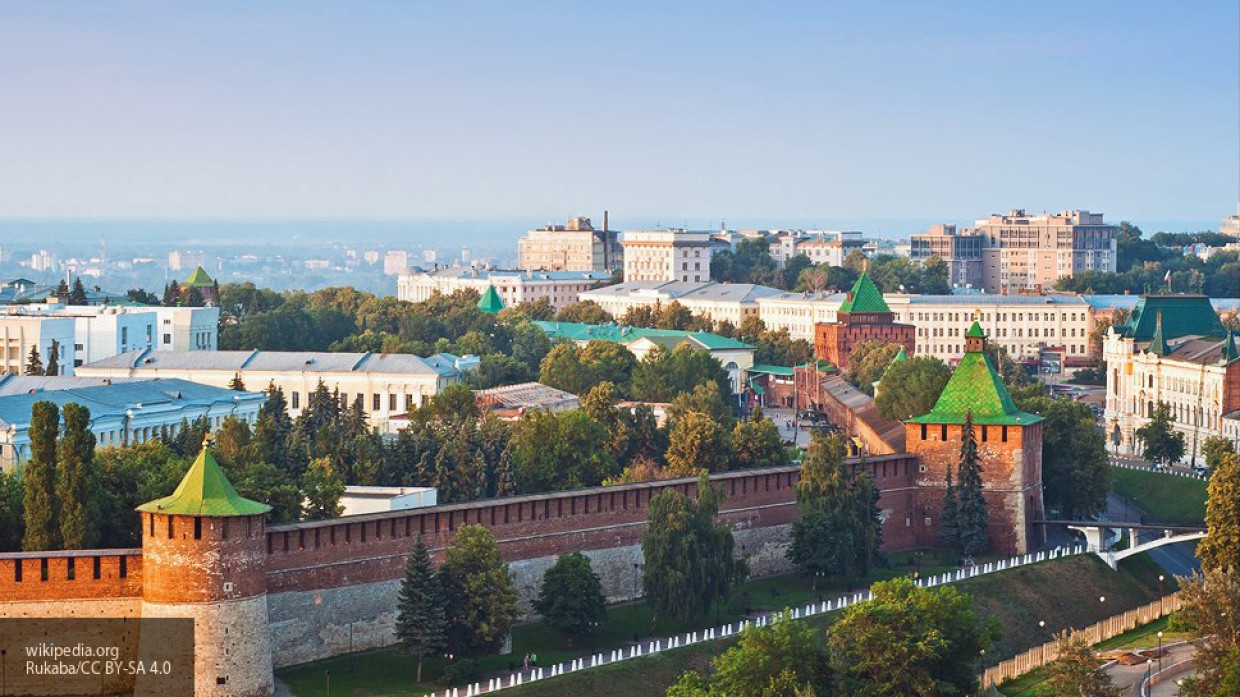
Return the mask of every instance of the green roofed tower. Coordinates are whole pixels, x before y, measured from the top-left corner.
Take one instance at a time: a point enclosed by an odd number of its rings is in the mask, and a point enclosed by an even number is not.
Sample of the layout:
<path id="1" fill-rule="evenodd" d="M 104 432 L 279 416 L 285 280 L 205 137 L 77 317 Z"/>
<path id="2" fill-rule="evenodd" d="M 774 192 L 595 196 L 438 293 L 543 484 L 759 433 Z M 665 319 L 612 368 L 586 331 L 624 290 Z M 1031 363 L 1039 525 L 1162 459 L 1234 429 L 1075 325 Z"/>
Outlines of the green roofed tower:
<path id="1" fill-rule="evenodd" d="M 477 304 L 477 306 L 483 313 L 496 314 L 505 308 L 505 304 L 493 285 L 489 285 Z"/>
<path id="2" fill-rule="evenodd" d="M 839 312 L 856 313 L 887 313 L 891 312 L 881 293 L 867 272 L 863 272 L 851 288 L 844 303 L 840 307 Z"/>
<path id="3" fill-rule="evenodd" d="M 915 352 L 916 327 L 910 325 L 894 323 L 894 314 L 884 299 L 882 293 L 866 271 L 861 273 L 836 315 L 836 323 L 817 323 L 815 330 L 815 357 L 828 362 L 843 369 L 847 368 L 849 356 L 855 346 L 864 341 L 874 341 L 897 344 L 904 348 L 907 355 Z"/>
<path id="4" fill-rule="evenodd" d="M 920 459 L 917 509 L 927 511 L 923 518 L 914 522 L 918 544 L 932 545 L 937 537 L 938 512 L 942 510 L 948 469 L 954 470 L 959 462 L 966 421 L 970 420 L 980 462 L 983 488 L 989 518 L 988 535 L 991 551 L 1023 553 L 1041 544 L 1040 532 L 1032 523 L 1043 517 L 1041 483 L 1042 471 L 1041 460 L 1043 417 L 1019 410 L 985 351 L 985 335 L 977 321 L 966 331 L 966 351 L 930 412 L 905 421 L 906 448 Z"/>
<path id="5" fill-rule="evenodd" d="M 238 494 L 215 459 L 209 448 L 210 443 L 208 439 L 194 462 L 174 492 L 169 496 L 140 505 L 136 510 L 140 512 L 170 515 L 205 516 L 243 516 L 264 514 L 271 510 L 271 506 L 244 498 Z"/>

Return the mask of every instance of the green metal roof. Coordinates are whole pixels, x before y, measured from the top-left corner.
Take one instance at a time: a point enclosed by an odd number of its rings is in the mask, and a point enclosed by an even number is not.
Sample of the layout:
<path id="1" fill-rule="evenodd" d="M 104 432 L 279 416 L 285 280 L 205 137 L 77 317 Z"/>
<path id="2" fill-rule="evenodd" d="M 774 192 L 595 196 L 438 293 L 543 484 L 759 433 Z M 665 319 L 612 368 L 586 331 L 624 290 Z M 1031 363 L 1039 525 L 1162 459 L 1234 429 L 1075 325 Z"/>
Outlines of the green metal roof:
<path id="1" fill-rule="evenodd" d="M 208 287 L 213 286 L 214 281 L 201 266 L 197 266 L 194 271 L 187 279 L 183 285 L 191 287 Z"/>
<path id="2" fill-rule="evenodd" d="M 752 374 L 766 374 L 782 376 L 793 376 L 794 372 L 793 368 L 789 367 L 761 364 L 755 364 L 746 371 Z"/>
<path id="3" fill-rule="evenodd" d="M 1227 333 L 1207 296 L 1196 294 L 1158 294 L 1142 296 L 1137 302 L 1127 322 L 1116 329 L 1124 336 L 1139 341 L 1152 341 L 1155 332 L 1158 314 L 1163 314 L 1163 340 L 1168 341 L 1191 335 L 1223 338 Z"/>
<path id="4" fill-rule="evenodd" d="M 614 324 L 592 324 L 546 321 L 533 321 L 540 328 L 552 339 L 562 338 L 574 341 L 600 340 L 627 344 L 645 338 L 663 345 L 689 340 L 709 350 L 741 350 L 755 348 L 741 341 L 706 332 L 694 332 L 679 330 L 656 329 L 626 326 Z"/>
<path id="5" fill-rule="evenodd" d="M 1229 331 L 1222 358 L 1224 364 L 1230 363 L 1240 358 L 1240 354 L 1238 354 L 1237 347 L 1235 340 L 1235 334 Z"/>
<path id="6" fill-rule="evenodd" d="M 170 515 L 182 515 L 214 517 L 259 515 L 271 511 L 271 506 L 244 498 L 237 493 L 204 442 L 203 449 L 172 495 L 138 506 L 137 511 Z"/>
<path id="7" fill-rule="evenodd" d="M 1162 313 L 1161 310 L 1156 313 L 1156 320 L 1154 332 L 1147 349 L 1149 352 L 1159 356 L 1165 356 L 1168 352 L 1168 348 L 1164 338 Z"/>
<path id="8" fill-rule="evenodd" d="M 841 306 L 838 312 L 887 312 L 891 311 L 880 292 L 875 285 L 867 272 L 862 272 L 849 293 L 849 297 Z"/>
<path id="9" fill-rule="evenodd" d="M 896 363 L 907 361 L 909 357 L 904 347 L 901 346 L 889 365 L 893 365 Z"/>
<path id="10" fill-rule="evenodd" d="M 973 423 L 980 425 L 1024 425 L 1041 421 L 1043 417 L 1020 411 L 1016 406 L 994 367 L 983 352 L 968 352 L 962 358 L 930 413 L 910 419 L 912 423 L 955 424 L 963 423 L 971 411 Z"/>
<path id="11" fill-rule="evenodd" d="M 981 327 L 979 322 L 975 320 L 966 334 L 966 338 L 984 338 L 985 336 L 984 332 Z"/>
<path id="12" fill-rule="evenodd" d="M 483 313 L 496 314 L 505 308 L 505 304 L 498 294 L 493 285 L 488 285 L 487 289 L 476 305 Z"/>

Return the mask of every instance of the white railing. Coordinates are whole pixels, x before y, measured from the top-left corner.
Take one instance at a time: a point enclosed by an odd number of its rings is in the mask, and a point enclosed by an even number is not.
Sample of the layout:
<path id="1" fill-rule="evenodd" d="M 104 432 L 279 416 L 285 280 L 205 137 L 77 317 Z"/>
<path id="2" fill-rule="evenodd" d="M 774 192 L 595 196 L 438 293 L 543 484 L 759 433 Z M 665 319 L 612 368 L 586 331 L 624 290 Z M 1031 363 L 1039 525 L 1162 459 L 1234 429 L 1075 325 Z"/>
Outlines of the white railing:
<path id="1" fill-rule="evenodd" d="M 671 636 L 641 641 L 622 648 L 604 651 L 545 668 L 539 667 L 473 683 L 462 688 L 450 688 L 440 693 L 431 693 L 428 697 L 472 697 L 511 688 L 538 681 L 676 649 L 698 643 L 731 637 L 751 626 L 761 627 L 768 626 L 776 615 L 786 611 L 791 619 L 796 620 L 839 610 L 872 599 L 871 591 L 867 590 L 843 595 L 833 599 L 770 613 L 764 613 L 733 623 Z M 934 587 L 954 583 L 979 576 L 1046 561 L 1088 553 L 1086 545 L 1074 545 L 1001 559 L 919 579 L 915 583 L 921 587 Z"/>
<path id="2" fill-rule="evenodd" d="M 1183 472 L 1168 468 L 1158 469 L 1151 467 L 1133 465 L 1112 460 L 1109 466 L 1118 468 L 1149 472 L 1162 475 L 1171 476 L 1175 476 L 1204 481 L 1208 481 L 1208 476 L 1191 472 Z"/>

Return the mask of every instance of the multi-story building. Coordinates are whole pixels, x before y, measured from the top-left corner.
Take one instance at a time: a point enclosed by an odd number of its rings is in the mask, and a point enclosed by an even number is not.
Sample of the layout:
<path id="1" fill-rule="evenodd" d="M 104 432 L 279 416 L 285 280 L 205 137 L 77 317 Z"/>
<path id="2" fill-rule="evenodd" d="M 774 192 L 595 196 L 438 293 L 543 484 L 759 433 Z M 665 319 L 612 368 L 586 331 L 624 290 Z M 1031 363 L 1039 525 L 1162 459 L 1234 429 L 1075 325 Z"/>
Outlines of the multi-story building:
<path id="1" fill-rule="evenodd" d="M 60 375 L 73 375 L 75 324 L 73 318 L 0 315 L 0 366 L 4 373 L 23 375 L 33 347 L 37 347 L 42 366 L 48 367 L 54 345 L 57 349 L 57 361 Z"/>
<path id="2" fill-rule="evenodd" d="M 1023 210 L 1013 210 L 1005 214 L 996 214 L 976 222 L 975 232 L 983 237 L 981 286 L 989 293 L 1012 293 L 1052 289 L 1059 278 L 1070 277 L 1085 271 L 1116 271 L 1116 245 L 1118 228 L 1103 222 L 1103 214 L 1080 210 L 1051 214 L 1029 215 Z"/>
<path id="3" fill-rule="evenodd" d="M 692 314 L 709 318 L 714 321 L 727 321 L 738 327 L 747 317 L 759 315 L 758 299 L 782 293 L 777 289 L 754 284 L 731 284 L 712 282 L 664 282 L 645 281 L 623 283 L 582 292 L 579 300 L 594 302 L 618 320 L 634 307 L 665 306 L 675 301 L 689 309 Z"/>
<path id="4" fill-rule="evenodd" d="M 469 357 L 459 358 L 450 354 L 437 354 L 426 358 L 405 354 L 245 351 L 177 352 L 144 350 L 130 352 L 82 366 L 75 373 L 80 376 L 118 378 L 173 378 L 226 388 L 238 377 L 248 389 L 262 390 L 273 384 L 284 390 L 290 416 L 296 417 L 308 406 L 309 398 L 321 381 L 329 391 L 338 392 L 347 406 L 360 401 L 372 427 L 383 428 L 390 417 L 405 414 L 411 406 L 419 406 L 446 386 L 460 381 Z"/>
<path id="5" fill-rule="evenodd" d="M 518 242 L 519 268 L 528 271 L 593 271 L 610 273 L 621 267 L 622 251 L 616 231 L 607 229 L 607 216 L 605 212 L 603 230 L 594 229 L 590 219 L 585 217 L 574 217 L 564 225 L 549 225 L 529 231 Z"/>
<path id="6" fill-rule="evenodd" d="M 130 351 L 142 349 L 158 349 L 170 351 L 212 351 L 217 348 L 219 307 L 174 307 L 127 305 L 68 306 L 57 302 L 8 305 L 0 309 L 7 318 L 24 317 L 36 320 L 55 321 L 67 319 L 74 327 L 68 351 L 73 367 Z"/>
<path id="7" fill-rule="evenodd" d="M 928 232 L 911 236 L 909 254 L 911 260 L 918 263 L 923 263 L 932 256 L 937 256 L 947 264 L 949 284 L 955 287 L 980 287 L 982 283 L 983 242 L 985 237 L 976 231 L 964 230 L 958 233 L 955 225 L 932 225 Z"/>
<path id="8" fill-rule="evenodd" d="M 1053 294 L 1033 296 L 1006 296 L 982 294 L 956 295 L 905 295 L 889 294 L 884 297 L 896 320 L 916 327 L 917 354 L 933 356 L 945 361 L 959 360 L 966 352 L 964 330 L 975 320 L 986 331 L 988 344 L 999 347 L 1015 360 L 1037 359 L 1046 350 L 1062 350 L 1067 365 L 1084 365 L 1089 355 L 1089 336 L 1094 327 L 1091 307 L 1081 296 L 1070 294 Z"/>
<path id="9" fill-rule="evenodd" d="M 143 442 L 164 434 L 175 435 L 183 421 L 192 422 L 201 417 L 207 418 L 212 429 L 219 428 L 229 416 L 254 424 L 265 397 L 262 393 L 237 391 L 178 379 L 105 381 L 97 379 L 72 377 L 0 377 L 0 470 L 11 470 L 30 456 L 29 426 L 32 406 L 37 401 L 49 401 L 59 406 L 74 402 L 89 408 L 91 417 L 89 426 L 100 448 Z"/>
<path id="10" fill-rule="evenodd" d="M 1240 361 L 1237 356 L 1236 335 L 1225 328 L 1205 296 L 1188 294 L 1143 295 L 1126 323 L 1108 331 L 1103 343 L 1103 357 L 1108 374 L 1105 418 L 1108 440 L 1122 452 L 1135 453 L 1142 449 L 1135 432 L 1149 422 L 1159 403 L 1169 405 L 1175 429 L 1185 436 L 1186 456 L 1195 458 L 1207 436 L 1225 434 L 1225 416 L 1240 410 Z"/>
<path id="11" fill-rule="evenodd" d="M 668 229 L 662 230 L 624 231 L 621 243 L 623 248 L 625 282 L 654 281 L 665 282 L 676 281 L 702 283 L 710 280 L 710 264 L 714 247 L 711 232 Z"/>
<path id="12" fill-rule="evenodd" d="M 204 251 L 185 251 L 175 250 L 168 253 L 168 267 L 170 271 L 180 271 L 185 269 L 189 269 L 206 265 L 207 261 L 206 255 Z"/>
<path id="13" fill-rule="evenodd" d="M 386 253 L 383 258 L 383 271 L 384 275 L 396 275 L 401 273 L 409 267 L 409 255 L 407 251 L 399 250 L 393 250 Z"/>
<path id="14" fill-rule="evenodd" d="M 410 302 L 422 302 L 436 293 L 450 294 L 459 290 L 474 290 L 481 295 L 486 293 L 488 287 L 493 287 L 508 308 L 523 302 L 532 302 L 546 297 L 557 310 L 577 301 L 580 294 L 610 281 L 611 275 L 602 271 L 543 271 L 535 272 L 489 269 L 472 266 L 451 266 L 424 271 L 403 273 L 397 277 L 397 298 Z"/>
<path id="15" fill-rule="evenodd" d="M 1240 207 L 1239 205 L 1237 214 L 1229 216 L 1222 221 L 1219 230 L 1220 234 L 1236 237 L 1240 238 Z"/>
<path id="16" fill-rule="evenodd" d="M 836 321 L 838 311 L 847 298 L 847 293 L 804 292 L 800 293 L 779 292 L 768 296 L 758 298 L 759 316 L 768 330 L 787 330 L 793 340 L 804 340 L 812 343 L 815 338 L 815 325 L 822 323 L 832 323 Z"/>

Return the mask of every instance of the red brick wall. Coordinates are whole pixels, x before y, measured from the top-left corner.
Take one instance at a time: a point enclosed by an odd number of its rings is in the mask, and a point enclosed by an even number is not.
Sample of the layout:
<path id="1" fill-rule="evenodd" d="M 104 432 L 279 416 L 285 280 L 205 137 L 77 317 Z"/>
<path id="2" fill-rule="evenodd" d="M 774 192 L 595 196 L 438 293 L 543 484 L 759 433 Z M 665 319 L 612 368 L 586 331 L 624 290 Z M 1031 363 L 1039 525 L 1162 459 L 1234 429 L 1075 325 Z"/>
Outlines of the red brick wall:
<path id="1" fill-rule="evenodd" d="M 266 555 L 265 550 L 266 530 L 263 516 L 216 517 L 174 516 L 142 513 L 143 554 L 147 564 L 142 594 L 145 601 L 157 603 L 192 603 L 249 598 L 265 592 Z"/>
<path id="2" fill-rule="evenodd" d="M 993 553 L 1022 553 L 1038 546 L 1040 542 L 1034 539 L 1034 527 L 1028 521 L 1042 518 L 1041 467 L 1042 423 L 1026 426 L 973 426 L 981 462 L 983 493 L 987 502 L 989 523 L 988 535 Z M 954 479 L 958 461 L 963 428 L 960 424 L 925 424 L 907 423 L 906 428 L 907 451 L 920 457 L 921 472 L 919 476 L 916 509 L 921 544 L 935 544 L 942 506 L 947 466 L 952 466 Z"/>
<path id="3" fill-rule="evenodd" d="M 1223 387 L 1222 404 L 1222 408 L 1221 413 L 1225 414 L 1235 410 L 1240 409 L 1240 362 L 1233 362 L 1226 367 Z"/>
<path id="4" fill-rule="evenodd" d="M 697 493 L 695 480 L 682 479 L 441 506 L 435 508 L 358 516 L 346 521 L 327 521 L 271 527 L 266 536 L 269 556 L 267 587 L 270 592 L 324 588 L 399 578 L 414 540 L 421 534 L 430 548 L 441 551 L 461 525 L 482 524 L 495 532 L 505 559 L 510 561 L 552 556 L 560 553 L 640 544 L 650 498 L 669 486 L 691 495 Z M 791 523 L 798 517 L 793 486 L 799 479 L 798 467 L 720 474 L 711 479 L 728 494 L 720 516 L 740 529 L 776 526 Z M 867 464 L 884 494 L 881 506 L 904 511 L 916 472 L 916 461 L 906 455 L 870 459 Z M 888 550 L 908 547 L 913 539 L 901 528 L 888 532 L 885 541 Z"/>
<path id="5" fill-rule="evenodd" d="M 854 347 L 863 341 L 872 340 L 903 345 L 909 355 L 915 355 L 915 344 L 916 328 L 912 325 L 898 324 L 889 322 L 867 323 L 850 322 L 847 313 L 841 313 L 839 321 L 831 324 L 817 324 L 815 332 L 815 358 L 826 360 L 843 369 L 848 368 L 848 357 Z"/>
<path id="6" fill-rule="evenodd" d="M 141 550 L 112 549 L 65 552 L 23 553 L 0 555 L 0 602 L 64 599 L 90 599 L 140 597 L 142 592 L 143 571 Z M 99 567 L 96 579 L 96 563 Z"/>

